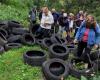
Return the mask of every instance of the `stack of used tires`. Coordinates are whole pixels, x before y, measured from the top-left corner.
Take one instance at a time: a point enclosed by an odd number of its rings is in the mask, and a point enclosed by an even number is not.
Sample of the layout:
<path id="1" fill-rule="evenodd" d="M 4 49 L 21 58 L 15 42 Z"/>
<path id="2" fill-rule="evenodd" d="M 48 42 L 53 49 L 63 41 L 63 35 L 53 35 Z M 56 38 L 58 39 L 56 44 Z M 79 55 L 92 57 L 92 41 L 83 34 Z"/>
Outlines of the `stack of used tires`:
<path id="1" fill-rule="evenodd" d="M 47 54 L 48 53 L 44 53 L 44 55 L 46 55 L 44 58 L 43 53 L 41 53 L 42 51 L 41 50 L 39 51 L 31 50 L 33 51 L 27 51 L 27 52 L 23 54 L 24 62 L 26 64 L 33 66 L 42 66 L 42 70 L 46 80 L 61 80 L 63 77 L 63 79 L 67 77 L 69 74 L 69 69 L 70 71 L 69 66 L 69 64 L 64 60 L 68 60 L 69 52 L 69 50 L 67 46 L 65 45 L 67 45 L 67 41 L 59 36 L 60 35 L 55 34 L 54 33 L 51 37 L 42 39 L 36 38 L 36 43 L 41 46 L 41 47 L 43 50 L 47 50 L 49 53 L 47 57 Z M 32 35 L 35 36 L 37 35 L 34 33 L 33 34 L 31 30 L 30 30 Z M 48 56 L 49 57 L 48 61 L 47 58 Z M 32 30 L 34 30 L 33 27 Z M 39 52 L 39 56 L 38 54 Z M 36 55 L 37 53 L 37 57 Z"/>
<path id="2" fill-rule="evenodd" d="M 100 49 L 99 49 L 92 51 L 90 55 L 90 57 L 92 61 L 93 62 L 97 64 L 96 71 L 98 72 L 99 69 L 100 71 Z"/>
<path id="3" fill-rule="evenodd" d="M 67 40 L 62 38 L 57 34 L 52 34 L 51 36 L 47 38 L 47 37 L 42 39 L 40 38 L 36 38 L 36 42 L 39 46 L 40 45 L 43 50 L 47 50 L 48 52 L 48 56 L 45 56 L 44 59 L 45 60 L 43 60 L 43 56 L 41 56 L 42 59 L 38 60 L 37 59 L 33 60 L 32 61 L 33 57 L 32 57 L 29 59 L 27 59 L 27 57 L 25 61 L 25 54 L 24 55 L 24 62 L 32 66 L 35 66 L 33 65 L 37 66 L 38 63 L 41 63 L 40 67 L 42 64 L 42 70 L 46 80 L 62 80 L 66 78 L 67 78 L 68 75 L 71 75 L 75 77 L 80 79 L 81 77 L 82 76 L 89 77 L 94 75 L 96 71 L 97 64 L 97 60 L 96 62 L 86 62 L 86 61 L 79 58 L 75 57 L 75 55 L 74 56 L 74 58 L 70 59 L 69 56 L 72 52 L 74 54 L 77 52 L 77 45 L 73 44 L 71 40 L 71 43 L 70 44 L 66 41 Z M 88 66 L 82 69 L 79 69 L 75 67 L 78 64 L 76 63 L 80 63 L 83 62 L 85 66 L 86 63 Z M 35 36 L 36 36 L 36 34 L 34 30 L 36 29 L 36 31 L 38 27 L 34 26 L 30 29 L 31 32 L 30 33 Z M 36 52 L 35 52 L 31 53 L 31 54 L 35 55 L 36 53 L 39 54 Z M 89 56 L 92 57 L 92 56 L 93 55 Z M 49 59 L 46 58 L 48 57 Z M 47 54 L 46 52 L 45 54 Z"/>
<path id="4" fill-rule="evenodd" d="M 69 63 L 70 73 L 71 75 L 77 78 L 81 79 L 81 76 L 90 77 L 94 76 L 96 71 L 97 66 L 96 63 L 92 62 L 91 63 L 87 62 L 84 61 L 84 60 L 77 58 L 73 58 L 75 59 L 71 59 Z M 84 66 L 79 65 L 80 68 L 76 67 L 77 64 L 80 64 L 78 63 L 85 64 Z M 86 66 L 86 64 L 87 64 L 87 65 Z M 84 68 L 81 68 L 82 67 Z"/>
<path id="5" fill-rule="evenodd" d="M 0 51 L 1 55 L 4 51 L 9 51 L 7 50 L 14 48 L 19 48 L 23 46 L 21 45 L 26 45 L 30 46 L 35 44 L 35 38 L 30 34 L 29 29 L 23 27 L 19 22 L 12 20 L 10 21 L 0 21 Z"/>
<path id="6" fill-rule="evenodd" d="M 23 55 L 23 59 L 24 63 L 30 65 L 34 67 L 34 66 L 38 66 L 42 67 L 42 70 L 44 75 L 46 79 L 47 80 L 63 80 L 69 76 L 67 75 L 71 75 L 80 79 L 80 78 L 82 75 L 86 77 L 93 76 L 97 70 L 100 70 L 100 51 L 98 50 L 94 51 L 96 52 L 91 52 L 90 56 L 89 57 L 89 61 L 86 61 L 85 58 L 81 59 L 82 58 L 78 58 L 74 55 L 70 53 L 74 53 L 75 54 L 77 50 L 77 46 L 74 44 L 72 44 L 72 39 L 70 45 L 65 39 L 61 37 L 57 34 L 53 34 L 50 36 L 42 38 L 38 37 L 37 31 L 39 27 L 39 25 L 33 24 L 33 25 L 29 27 L 29 29 L 23 27 L 19 22 L 15 21 L 0 21 L 0 54 L 1 54 L 5 51 L 7 51 L 14 48 L 19 48 L 23 46 L 21 45 L 34 46 L 35 42 L 38 46 L 39 44 L 43 50 L 30 50 L 24 53 Z M 77 66 L 79 63 L 86 64 L 85 68 L 79 69 L 81 68 L 77 68 Z M 70 55 L 73 55 L 72 59 L 71 57 L 70 59 Z M 45 50 L 47 51 L 44 51 Z"/>

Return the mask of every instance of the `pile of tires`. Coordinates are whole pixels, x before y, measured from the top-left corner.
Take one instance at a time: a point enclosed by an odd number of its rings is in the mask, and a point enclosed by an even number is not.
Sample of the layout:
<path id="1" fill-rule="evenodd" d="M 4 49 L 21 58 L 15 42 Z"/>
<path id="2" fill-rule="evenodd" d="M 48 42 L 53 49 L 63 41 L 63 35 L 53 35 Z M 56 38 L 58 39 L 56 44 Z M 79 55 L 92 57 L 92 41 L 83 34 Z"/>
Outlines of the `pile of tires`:
<path id="1" fill-rule="evenodd" d="M 21 46 L 23 45 L 33 46 L 35 44 L 35 40 L 34 36 L 32 36 L 29 30 L 29 29 L 23 27 L 20 22 L 14 21 L 15 20 L 12 20 L 8 21 L 0 21 L 0 50 L 1 48 L 0 53 L 4 53 L 2 52 L 7 51 L 11 49 L 23 47 Z"/>
<path id="2" fill-rule="evenodd" d="M 70 53 L 76 53 L 77 49 L 77 45 L 76 47 L 73 43 L 72 45 L 72 39 L 70 43 L 70 45 L 65 39 L 61 37 L 57 34 L 53 34 L 48 37 L 41 38 L 41 36 L 39 37 L 37 33 L 37 29 L 38 30 L 40 26 L 37 24 L 32 24 L 29 28 L 29 29 L 23 27 L 19 22 L 13 20 L 11 21 L 0 21 L 0 54 L 4 53 L 4 51 L 7 51 L 11 49 L 20 48 L 23 46 L 21 45 L 34 46 L 35 44 L 40 45 L 43 50 L 32 50 L 26 51 L 23 55 L 23 62 L 27 65 L 33 66 L 33 67 L 37 66 L 42 67 L 42 71 L 46 80 L 63 80 L 69 76 L 67 75 L 71 75 L 80 79 L 81 76 L 90 77 L 88 76 L 93 76 L 97 70 L 97 69 L 100 70 L 100 53 L 99 51 L 91 52 L 90 56 L 91 62 L 86 62 L 82 59 L 76 58 L 75 54 L 74 57 L 75 58 L 70 59 L 69 57 Z M 83 61 L 85 63 L 89 64 L 91 63 L 91 65 L 85 69 L 80 70 L 75 67 L 75 64 L 79 63 L 79 62 Z M 45 50 L 47 51 L 44 51 Z"/>
<path id="3" fill-rule="evenodd" d="M 97 68 L 96 66 L 98 72 L 98 69 L 100 72 L 100 50 L 98 49 L 96 50 L 91 52 L 90 57 L 93 62 L 97 64 Z"/>

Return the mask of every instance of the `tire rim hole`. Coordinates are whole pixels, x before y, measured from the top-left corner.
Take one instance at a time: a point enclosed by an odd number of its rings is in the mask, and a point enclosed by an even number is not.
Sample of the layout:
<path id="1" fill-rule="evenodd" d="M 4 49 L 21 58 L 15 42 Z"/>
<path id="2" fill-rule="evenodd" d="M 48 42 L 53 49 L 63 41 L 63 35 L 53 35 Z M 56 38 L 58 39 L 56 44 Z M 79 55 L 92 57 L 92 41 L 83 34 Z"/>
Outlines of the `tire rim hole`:
<path id="1" fill-rule="evenodd" d="M 37 57 L 44 56 L 44 53 L 40 51 L 29 51 L 25 54 L 27 54 L 27 56 L 33 57 Z"/>
<path id="2" fill-rule="evenodd" d="M 57 76 L 59 76 L 63 74 L 65 70 L 65 67 L 63 66 L 64 65 L 58 62 L 55 62 L 49 65 L 51 66 L 49 68 L 51 73 Z M 56 69 L 55 68 L 57 69 L 61 68 L 61 72 L 60 70 L 58 74 L 58 70 L 57 72 L 56 70 L 54 74 L 52 70 L 52 69 Z M 56 72 L 57 74 L 55 74 Z"/>
<path id="3" fill-rule="evenodd" d="M 8 44 L 8 46 L 14 46 L 15 47 L 19 45 L 17 44 Z"/>
<path id="4" fill-rule="evenodd" d="M 33 43 L 34 41 L 34 40 L 30 35 L 26 35 L 25 38 L 26 41 L 30 43 Z"/>
<path id="5" fill-rule="evenodd" d="M 66 49 L 62 46 L 54 46 L 53 48 L 54 52 L 59 53 L 65 53 L 66 51 Z"/>
<path id="6" fill-rule="evenodd" d="M 47 46 L 51 46 L 52 44 L 51 40 L 47 40 L 46 42 Z"/>

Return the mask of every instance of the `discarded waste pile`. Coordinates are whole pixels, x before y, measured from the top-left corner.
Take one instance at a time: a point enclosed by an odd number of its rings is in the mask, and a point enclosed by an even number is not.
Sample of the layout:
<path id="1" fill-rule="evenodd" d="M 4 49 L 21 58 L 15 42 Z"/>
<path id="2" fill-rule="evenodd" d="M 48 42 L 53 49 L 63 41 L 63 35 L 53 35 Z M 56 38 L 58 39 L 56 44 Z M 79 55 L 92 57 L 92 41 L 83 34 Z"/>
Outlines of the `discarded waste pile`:
<path id="1" fill-rule="evenodd" d="M 57 34 L 49 33 L 51 34 L 47 37 L 45 37 L 39 38 L 42 36 L 37 36 L 36 31 L 39 27 L 38 25 L 31 25 L 29 28 L 29 29 L 23 27 L 19 22 L 15 21 L 0 21 L 0 54 L 3 54 L 4 52 L 9 50 L 13 48 L 21 48 L 23 44 L 24 45 L 31 46 L 36 46 L 33 44 L 40 45 L 42 49 L 43 50 L 32 50 L 28 51 L 23 54 L 23 59 L 24 63 L 30 65 L 34 67 L 34 66 L 38 66 L 42 67 L 42 71 L 44 75 L 46 80 L 59 80 L 64 79 L 68 77 L 68 75 L 71 75 L 75 77 L 80 79 L 82 77 L 80 76 L 90 77 L 95 75 L 100 68 L 100 54 L 99 50 L 91 51 L 91 55 L 86 58 L 84 52 L 80 58 L 78 58 L 76 57 L 77 47 L 78 46 L 72 43 L 73 42 L 69 43 L 66 41 L 67 40 L 62 38 Z M 44 51 L 45 49 L 46 51 L 46 52 Z M 72 55 L 72 59 L 71 57 Z"/>

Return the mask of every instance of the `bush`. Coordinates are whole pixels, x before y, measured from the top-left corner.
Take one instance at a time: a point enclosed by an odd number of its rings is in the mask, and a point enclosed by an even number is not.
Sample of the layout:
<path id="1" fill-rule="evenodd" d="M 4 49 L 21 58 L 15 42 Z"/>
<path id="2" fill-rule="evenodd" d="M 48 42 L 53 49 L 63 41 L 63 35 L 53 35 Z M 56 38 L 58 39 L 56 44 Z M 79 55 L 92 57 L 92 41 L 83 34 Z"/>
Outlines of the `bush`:
<path id="1" fill-rule="evenodd" d="M 2 4 L 0 4 L 0 19 L 3 20 L 15 20 L 19 22 L 20 22 L 26 26 L 28 26 L 28 24 L 29 24 L 27 19 L 28 13 L 29 11 L 27 7 L 25 8 L 17 8 L 13 6 Z"/>

